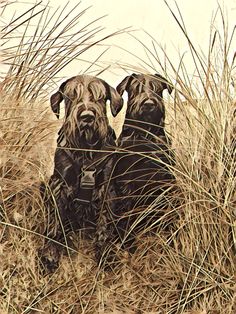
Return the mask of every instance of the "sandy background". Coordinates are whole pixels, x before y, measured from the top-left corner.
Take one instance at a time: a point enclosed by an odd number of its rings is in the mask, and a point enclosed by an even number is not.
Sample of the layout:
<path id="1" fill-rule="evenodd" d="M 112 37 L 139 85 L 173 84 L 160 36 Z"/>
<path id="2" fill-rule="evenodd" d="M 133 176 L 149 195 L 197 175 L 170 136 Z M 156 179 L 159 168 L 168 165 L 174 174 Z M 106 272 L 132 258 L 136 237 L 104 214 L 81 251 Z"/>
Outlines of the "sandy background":
<path id="1" fill-rule="evenodd" d="M 77 14 L 83 10 L 87 9 L 86 13 L 81 17 L 80 22 L 76 27 L 75 32 L 94 20 L 103 17 L 93 25 L 105 28 L 96 37 L 100 38 L 121 29 L 127 28 L 127 32 L 110 38 L 100 45 L 85 52 L 78 60 L 74 60 L 58 73 L 56 90 L 59 83 L 72 76 L 86 72 L 92 75 L 96 75 L 105 69 L 99 76 L 115 87 L 127 75 L 135 70 L 146 71 L 152 73 L 163 72 L 157 60 L 157 55 L 162 65 L 166 64 L 166 58 L 162 50 L 163 49 L 173 64 L 177 69 L 182 57 L 190 78 L 194 75 L 195 67 L 188 43 L 167 6 L 164 0 L 121 0 L 117 1 L 103 0 L 82 0 L 77 8 L 71 9 L 79 2 L 71 1 L 67 4 L 62 0 L 51 0 L 48 4 L 52 13 L 59 7 L 59 11 L 64 8 L 65 14 L 72 9 L 70 17 Z M 180 20 L 179 9 L 186 29 L 190 39 L 198 50 L 207 53 L 209 44 L 209 35 L 212 30 L 223 27 L 219 14 L 215 17 L 219 3 L 228 21 L 230 33 L 234 25 L 236 10 L 236 0 L 218 1 L 214 0 L 202 1 L 177 0 L 178 8 L 175 1 L 166 1 L 174 11 Z M 34 1 L 19 1 L 7 7 L 1 17 L 0 21 L 2 25 L 19 16 L 33 5 Z M 124 109 L 115 120 L 110 118 L 111 123 L 119 133 L 124 117 L 125 105 Z M 171 72 L 171 67 L 165 69 L 173 83 L 175 77 Z M 10 45 L 18 44 L 17 39 L 11 38 Z M 7 68 L 2 66 L 0 71 L 4 72 Z M 126 91 L 122 97 L 127 99 Z M 145 42 L 146 50 L 141 44 Z M 233 57 L 234 51 L 228 53 Z M 32 29 L 34 29 L 34 23 L 32 19 Z M 152 53 L 146 53 L 149 48 Z M 43 4 L 48 3 L 43 0 Z"/>
<path id="2" fill-rule="evenodd" d="M 106 29 L 100 34 L 107 34 L 128 27 L 133 30 L 132 34 L 152 49 L 152 40 L 144 31 L 151 35 L 156 41 L 156 46 L 159 45 L 164 48 L 174 64 L 178 64 L 181 56 L 185 54 L 185 64 L 189 64 L 189 72 L 193 71 L 193 66 L 188 45 L 185 38 L 167 7 L 164 0 L 121 0 L 117 1 L 103 0 L 83 0 L 79 6 L 70 15 L 76 14 L 84 9 L 90 7 L 81 20 L 81 25 L 78 25 L 78 29 L 83 25 L 97 18 L 104 16 L 104 18 L 97 22 L 96 26 L 102 26 Z M 132 54 L 134 54 L 150 63 L 144 50 L 141 44 L 131 36 L 127 34 L 123 34 L 112 38 L 104 43 L 104 47 L 93 49 L 83 54 L 83 60 L 79 60 L 69 65 L 58 74 L 63 78 L 86 71 L 90 64 L 98 58 L 99 54 L 109 46 L 109 50 L 101 57 L 99 64 L 99 69 L 94 66 L 89 70 L 95 74 L 100 71 L 101 67 L 105 68 L 109 65 L 113 65 L 101 76 L 115 86 L 126 74 L 127 70 L 122 69 L 124 64 L 130 64 L 137 67 L 145 68 L 149 71 L 154 72 Z M 218 5 L 216 0 L 200 0 L 196 1 L 182 0 L 177 1 L 187 30 L 190 35 L 190 39 L 203 51 L 207 51 L 211 23 L 216 12 Z M 11 16 L 18 16 L 31 6 L 34 1 L 20 1 L 8 7 L 1 18 L 1 24 L 5 21 L 9 21 Z M 218 1 L 222 4 L 229 22 L 229 28 L 232 28 L 234 24 L 236 11 L 236 0 Z M 66 4 L 64 0 L 50 0 L 49 5 L 54 11 L 59 5 L 62 9 Z M 167 1 L 171 7 L 177 14 L 177 9 L 174 1 Z M 160 49 L 156 47 L 159 57 L 164 63 L 164 58 Z M 72 8 L 76 5 L 77 1 L 70 1 L 67 8 Z M 153 65 L 158 72 L 159 69 L 158 64 L 153 61 Z"/>

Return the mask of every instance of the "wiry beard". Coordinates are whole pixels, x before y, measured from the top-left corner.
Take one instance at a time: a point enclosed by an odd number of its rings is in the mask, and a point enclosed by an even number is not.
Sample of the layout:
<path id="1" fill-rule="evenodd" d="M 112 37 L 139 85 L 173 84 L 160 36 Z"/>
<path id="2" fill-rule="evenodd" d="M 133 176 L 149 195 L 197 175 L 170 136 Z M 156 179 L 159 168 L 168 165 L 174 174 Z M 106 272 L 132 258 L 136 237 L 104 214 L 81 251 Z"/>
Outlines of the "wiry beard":
<path id="1" fill-rule="evenodd" d="M 136 120 L 141 122 L 155 124 L 155 125 L 159 125 L 162 119 L 165 115 L 164 109 L 163 112 L 162 110 L 163 106 L 162 103 L 156 103 L 156 108 L 152 111 L 149 112 L 147 111 L 140 110 L 140 101 L 135 98 L 136 99 L 132 99 L 128 105 L 126 116 L 126 118 L 133 119 L 131 120 Z"/>
<path id="2" fill-rule="evenodd" d="M 85 148 L 94 147 L 98 143 L 104 143 L 106 138 L 108 134 L 108 120 L 103 111 L 102 106 L 93 105 L 93 112 L 95 109 L 95 115 L 96 117 L 94 123 L 85 125 L 80 119 L 80 116 L 84 110 L 83 105 L 81 105 L 77 103 L 67 103 L 67 114 L 65 118 L 65 122 L 63 127 L 67 143 L 71 146 L 80 148 L 81 147 Z"/>
<path id="3" fill-rule="evenodd" d="M 99 139 L 99 135 L 97 131 L 94 130 L 94 127 L 88 126 L 84 127 L 79 131 L 80 145 L 81 143 L 83 147 L 87 147 L 94 146 L 98 143 Z"/>
<path id="4" fill-rule="evenodd" d="M 153 123 L 157 122 L 155 120 L 155 112 L 151 112 L 150 115 L 148 112 L 144 112 L 139 110 L 139 105 L 135 104 L 136 105 L 129 108 L 132 110 L 128 110 L 126 114 L 126 118 L 136 121 L 135 120 L 142 122 Z"/>
<path id="5" fill-rule="evenodd" d="M 100 119 L 99 121 L 95 121 L 94 124 L 90 125 L 85 125 L 81 126 L 81 125 L 77 118 L 75 119 L 68 119 L 64 125 L 64 131 L 66 138 L 67 143 L 69 143 L 71 147 L 86 148 L 91 148 L 91 147 L 95 148 L 100 148 L 99 145 L 101 146 L 105 141 L 108 134 L 108 123 L 107 118 Z"/>

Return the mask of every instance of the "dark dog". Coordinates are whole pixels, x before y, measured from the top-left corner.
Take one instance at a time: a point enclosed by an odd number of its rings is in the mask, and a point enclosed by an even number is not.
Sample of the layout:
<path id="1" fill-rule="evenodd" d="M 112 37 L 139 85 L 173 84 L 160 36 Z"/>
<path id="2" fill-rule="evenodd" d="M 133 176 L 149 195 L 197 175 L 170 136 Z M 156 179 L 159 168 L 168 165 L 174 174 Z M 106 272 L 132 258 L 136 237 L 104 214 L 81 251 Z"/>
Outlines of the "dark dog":
<path id="1" fill-rule="evenodd" d="M 173 86 L 164 78 L 158 74 L 154 75 L 133 74 L 128 76 L 117 86 L 117 90 L 120 95 L 126 90 L 128 94 L 127 110 L 123 129 L 118 141 L 119 142 L 120 152 L 114 173 L 115 189 L 118 196 L 114 218 L 118 221 L 117 226 L 122 242 L 126 236 L 127 238 L 130 231 L 134 226 L 139 224 L 138 220 L 142 220 L 141 216 L 146 215 L 145 210 L 148 206 L 156 210 L 167 206 L 167 191 L 170 187 L 174 179 L 170 169 L 173 164 L 173 156 L 169 147 L 170 143 L 165 133 L 165 109 L 163 101 L 163 90 L 167 89 L 170 94 Z M 128 241 L 128 245 L 132 245 L 132 241 Z M 136 214 L 139 210 L 140 215 Z"/>
<path id="2" fill-rule="evenodd" d="M 109 206 L 106 200 L 110 191 L 110 174 L 113 164 L 113 160 L 115 144 L 115 134 L 113 130 L 109 125 L 106 113 L 106 104 L 109 99 L 111 110 L 114 117 L 121 110 L 123 103 L 122 99 L 114 88 L 110 86 L 104 81 L 98 78 L 86 75 L 80 75 L 69 79 L 60 86 L 59 90 L 55 94 L 51 96 L 51 106 L 54 113 L 59 117 L 60 109 L 60 104 L 64 99 L 65 107 L 65 116 L 63 125 L 59 132 L 58 141 L 58 145 L 55 155 L 55 169 L 49 183 L 49 188 L 51 195 L 46 202 L 47 207 L 50 213 L 50 222 L 48 235 L 57 241 L 61 241 L 68 231 L 81 229 L 90 230 L 86 233 L 92 233 L 95 240 L 97 257 L 100 257 L 105 246 L 109 235 L 108 225 L 109 215 Z M 49 263 L 50 261 L 44 253 L 44 262 Z"/>

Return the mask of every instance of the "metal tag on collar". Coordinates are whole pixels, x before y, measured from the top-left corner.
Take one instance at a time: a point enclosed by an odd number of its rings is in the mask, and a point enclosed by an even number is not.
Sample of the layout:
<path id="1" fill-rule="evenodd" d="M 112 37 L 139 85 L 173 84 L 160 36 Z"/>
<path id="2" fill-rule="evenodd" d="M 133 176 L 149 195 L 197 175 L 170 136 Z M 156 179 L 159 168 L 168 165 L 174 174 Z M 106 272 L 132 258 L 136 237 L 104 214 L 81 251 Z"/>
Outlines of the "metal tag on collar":
<path id="1" fill-rule="evenodd" d="M 94 187 L 95 185 L 95 176 L 96 170 L 85 170 L 83 167 L 82 170 L 81 184 L 80 184 L 82 188 L 85 188 L 90 189 Z"/>

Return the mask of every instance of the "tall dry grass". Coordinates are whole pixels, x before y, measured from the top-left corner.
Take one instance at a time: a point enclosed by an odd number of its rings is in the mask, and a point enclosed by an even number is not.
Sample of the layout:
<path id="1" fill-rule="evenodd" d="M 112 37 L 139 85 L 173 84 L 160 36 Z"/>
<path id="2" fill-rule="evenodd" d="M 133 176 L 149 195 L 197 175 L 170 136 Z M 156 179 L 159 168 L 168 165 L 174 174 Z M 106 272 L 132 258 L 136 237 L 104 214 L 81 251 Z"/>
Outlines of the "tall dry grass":
<path id="1" fill-rule="evenodd" d="M 50 175 L 55 147 L 55 135 L 60 124 L 52 116 L 45 101 L 60 70 L 71 60 L 102 39 L 92 25 L 79 33 L 69 32 L 82 16 L 80 11 L 72 21 L 68 10 L 67 20 L 60 12 L 54 25 L 48 29 L 48 22 L 56 12 L 49 13 L 46 6 L 36 5 L 18 19 L 9 23 L 3 31 L 3 39 L 9 40 L 14 37 L 13 28 L 24 29 L 19 46 L 5 49 L 2 57 L 11 67 L 1 83 L 0 138 L 1 151 L 0 160 L 0 184 L 1 190 L 0 215 L 0 313 L 138 313 L 185 313 L 198 314 L 235 313 L 235 237 L 236 204 L 235 169 L 235 121 L 234 58 L 230 59 L 230 50 L 234 33 L 230 34 L 222 14 L 223 34 L 213 30 L 209 43 L 209 51 L 206 58 L 202 57 L 192 42 L 182 20 L 169 8 L 186 37 L 196 68 L 197 84 L 192 80 L 183 61 L 176 67 L 165 52 L 165 63 L 161 62 L 155 48 L 157 44 L 153 38 L 151 49 L 144 44 L 149 61 L 141 60 L 154 71 L 161 69 L 176 84 L 173 98 L 165 102 L 168 116 L 167 127 L 171 136 L 176 156 L 176 165 L 174 169 L 178 187 L 178 205 L 160 218 L 158 232 L 151 236 L 143 232 L 138 236 L 136 253 L 131 256 L 120 250 L 117 254 L 119 261 L 109 272 L 99 269 L 94 262 L 92 246 L 85 242 L 81 242 L 76 253 L 63 257 L 59 268 L 54 274 L 42 276 L 37 253 L 44 243 L 43 232 L 48 220 L 39 193 L 39 183 Z M 25 35 L 32 19 L 36 19 L 36 27 L 33 37 L 29 38 Z M 162 230 L 162 225 L 173 216 L 171 234 Z"/>

